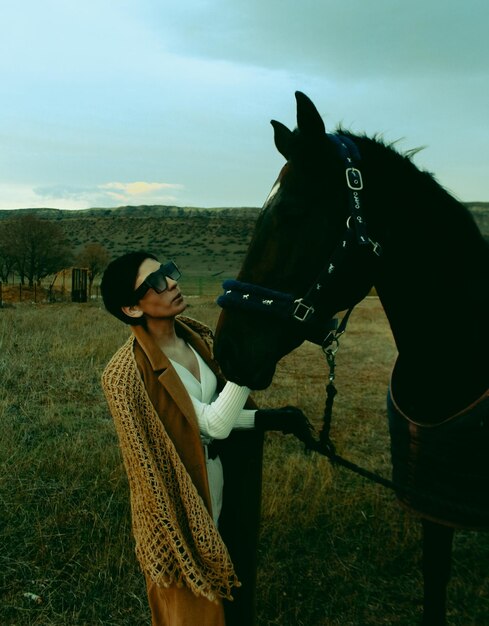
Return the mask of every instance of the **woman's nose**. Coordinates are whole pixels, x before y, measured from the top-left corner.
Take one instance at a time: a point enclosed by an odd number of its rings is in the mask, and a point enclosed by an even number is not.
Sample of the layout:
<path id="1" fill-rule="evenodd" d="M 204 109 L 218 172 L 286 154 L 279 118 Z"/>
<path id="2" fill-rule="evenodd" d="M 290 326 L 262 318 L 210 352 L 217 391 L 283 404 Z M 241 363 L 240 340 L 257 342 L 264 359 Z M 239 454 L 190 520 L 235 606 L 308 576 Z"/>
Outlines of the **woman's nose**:
<path id="1" fill-rule="evenodd" d="M 171 278 L 167 276 L 166 278 L 167 286 L 168 290 L 171 290 L 177 286 L 178 282 L 178 281 Z"/>

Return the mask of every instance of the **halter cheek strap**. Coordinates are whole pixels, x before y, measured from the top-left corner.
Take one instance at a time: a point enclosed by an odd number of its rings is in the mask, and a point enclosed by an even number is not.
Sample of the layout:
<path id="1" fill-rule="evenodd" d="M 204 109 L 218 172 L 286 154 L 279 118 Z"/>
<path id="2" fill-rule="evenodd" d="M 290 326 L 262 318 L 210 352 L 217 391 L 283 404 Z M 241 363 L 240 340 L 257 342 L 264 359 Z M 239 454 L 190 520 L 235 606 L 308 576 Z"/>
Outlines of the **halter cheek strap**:
<path id="1" fill-rule="evenodd" d="M 364 185 L 360 168 L 360 153 L 355 143 L 349 138 L 343 135 L 327 134 L 326 138 L 337 146 L 339 154 L 344 164 L 348 195 L 349 214 L 346 221 L 346 230 L 340 242 L 332 253 L 329 261 L 303 298 L 299 299 L 293 316 L 300 321 L 306 321 L 310 316 L 314 315 L 315 305 L 319 298 L 324 287 L 331 279 L 343 262 L 351 246 L 355 243 L 361 246 L 371 246 L 374 254 L 379 257 L 382 252 L 380 245 L 368 236 L 366 219 L 363 214 L 361 193 Z"/>
<path id="2" fill-rule="evenodd" d="M 361 159 L 359 150 L 354 142 L 346 136 L 340 135 L 328 134 L 327 138 L 337 145 L 339 153 L 345 166 L 345 174 L 348 191 L 349 209 L 349 220 L 353 221 L 354 228 L 356 235 L 358 245 L 366 245 L 370 243 L 367 233 L 366 222 L 362 213 L 361 200 L 361 192 L 363 189 L 363 180 L 359 165 Z"/>

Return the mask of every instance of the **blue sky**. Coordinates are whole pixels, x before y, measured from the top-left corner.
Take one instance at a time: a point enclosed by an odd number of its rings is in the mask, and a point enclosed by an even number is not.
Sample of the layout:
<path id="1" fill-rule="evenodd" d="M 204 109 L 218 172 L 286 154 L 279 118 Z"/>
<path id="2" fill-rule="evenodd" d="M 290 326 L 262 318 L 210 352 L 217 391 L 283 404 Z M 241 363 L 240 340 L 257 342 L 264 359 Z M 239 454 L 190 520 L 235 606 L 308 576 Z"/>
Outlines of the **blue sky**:
<path id="1" fill-rule="evenodd" d="M 174 204 L 184 206 L 261 206 L 281 166 L 283 158 L 275 151 L 270 119 L 277 119 L 292 128 L 295 124 L 295 90 L 300 89 L 312 98 L 330 130 L 340 123 L 356 132 L 383 133 L 386 140 L 400 140 L 399 149 L 427 146 L 414 159 L 419 166 L 435 173 L 439 181 L 463 201 L 489 201 L 489 3 L 485 0 L 335 0 L 193 0 L 174 2 L 163 0 L 2 0 L 0 6 L 0 208 L 44 207 L 77 208 L 131 204 Z"/>

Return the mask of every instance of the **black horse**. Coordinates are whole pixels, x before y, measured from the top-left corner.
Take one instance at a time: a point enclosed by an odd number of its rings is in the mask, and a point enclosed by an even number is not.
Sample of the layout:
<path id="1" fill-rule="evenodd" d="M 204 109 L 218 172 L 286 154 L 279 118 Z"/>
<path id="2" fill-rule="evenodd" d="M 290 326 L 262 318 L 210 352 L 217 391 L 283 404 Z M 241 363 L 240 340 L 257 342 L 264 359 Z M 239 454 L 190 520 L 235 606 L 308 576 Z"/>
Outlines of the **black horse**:
<path id="1" fill-rule="evenodd" d="M 326 135 L 324 124 L 312 101 L 297 91 L 297 128 L 292 132 L 282 124 L 272 120 L 276 147 L 287 160 L 262 210 L 237 281 L 228 281 L 220 301 L 223 308 L 216 335 L 216 355 L 227 378 L 255 389 L 265 389 L 272 381 L 277 361 L 307 339 L 321 340 L 321 329 L 327 346 L 336 333 L 327 331 L 330 318 L 360 302 L 374 285 L 389 321 L 398 352 L 388 396 L 388 407 L 394 477 L 401 500 L 420 515 L 423 525 L 424 625 L 436 626 L 446 624 L 445 597 L 450 570 L 453 529 L 457 527 L 485 529 L 489 527 L 489 249 L 468 210 L 437 183 L 433 176 L 416 168 L 409 154 L 404 155 L 377 139 L 341 131 Z"/>

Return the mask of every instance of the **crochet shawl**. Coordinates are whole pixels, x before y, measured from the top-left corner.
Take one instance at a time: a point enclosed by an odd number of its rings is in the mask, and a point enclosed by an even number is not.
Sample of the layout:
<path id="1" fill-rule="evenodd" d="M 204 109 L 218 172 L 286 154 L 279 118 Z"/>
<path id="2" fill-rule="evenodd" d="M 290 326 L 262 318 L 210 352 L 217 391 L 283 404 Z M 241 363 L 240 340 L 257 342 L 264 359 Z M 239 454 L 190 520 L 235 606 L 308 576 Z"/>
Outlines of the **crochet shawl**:
<path id="1" fill-rule="evenodd" d="M 166 587 L 175 584 L 179 586 L 185 585 L 195 593 L 212 601 L 221 598 L 231 599 L 231 588 L 240 586 L 226 546 L 150 400 L 138 370 L 133 349 L 135 338 L 131 337 L 113 356 L 102 375 L 102 384 L 114 421 L 129 482 L 132 517 L 132 527 L 136 545 L 136 555 L 143 570 L 155 583 Z"/>

